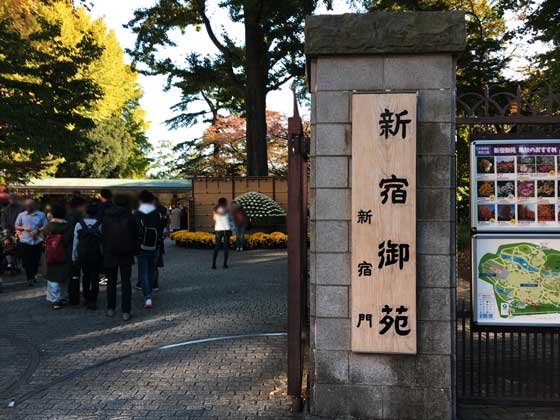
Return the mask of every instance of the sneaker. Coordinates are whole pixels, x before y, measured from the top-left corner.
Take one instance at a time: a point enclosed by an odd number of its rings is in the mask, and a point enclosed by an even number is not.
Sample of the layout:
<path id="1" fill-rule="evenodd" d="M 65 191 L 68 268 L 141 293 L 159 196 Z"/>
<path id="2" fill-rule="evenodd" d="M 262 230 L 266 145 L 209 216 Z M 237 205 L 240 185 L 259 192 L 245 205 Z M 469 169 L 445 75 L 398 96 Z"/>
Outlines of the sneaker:
<path id="1" fill-rule="evenodd" d="M 99 280 L 99 286 L 106 286 L 108 282 L 108 279 L 105 277 L 104 277 Z"/>
<path id="2" fill-rule="evenodd" d="M 158 287 L 153 288 L 152 290 L 157 292 L 158 291 L 161 289 Z"/>
<path id="3" fill-rule="evenodd" d="M 212 265 L 211 269 L 212 268 L 214 270 L 216 270 L 216 265 Z"/>
<path id="4" fill-rule="evenodd" d="M 131 316 L 129 313 L 123 313 L 122 316 L 123 321 L 127 321 L 130 320 Z"/>
<path id="5" fill-rule="evenodd" d="M 62 302 L 58 301 L 56 302 L 54 302 L 52 306 L 53 309 L 60 309 L 64 306 Z"/>
<path id="6" fill-rule="evenodd" d="M 142 290 L 142 287 L 140 283 L 138 283 L 140 282 L 136 283 L 135 288 L 138 290 Z"/>
<path id="7" fill-rule="evenodd" d="M 109 317 L 113 317 L 115 315 L 115 311 L 113 309 L 109 309 L 106 311 L 106 315 Z"/>
<path id="8" fill-rule="evenodd" d="M 229 268 L 230 267 L 226 264 L 224 264 L 223 267 L 225 269 Z"/>
<path id="9" fill-rule="evenodd" d="M 147 298 L 145 301 L 145 308 L 150 309 L 153 307 L 151 298 Z"/>

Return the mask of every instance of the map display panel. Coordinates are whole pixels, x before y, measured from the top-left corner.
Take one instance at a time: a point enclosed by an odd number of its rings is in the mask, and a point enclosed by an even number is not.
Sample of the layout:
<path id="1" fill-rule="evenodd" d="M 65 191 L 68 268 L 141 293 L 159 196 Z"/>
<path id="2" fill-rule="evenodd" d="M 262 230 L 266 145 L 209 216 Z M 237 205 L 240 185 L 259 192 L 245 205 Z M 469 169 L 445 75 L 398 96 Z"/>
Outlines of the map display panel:
<path id="1" fill-rule="evenodd" d="M 510 140 L 474 141 L 471 146 L 471 214 L 472 226 L 479 231 L 508 231 L 523 230 L 528 231 L 541 230 L 548 231 L 560 229 L 560 140 L 542 140 Z"/>
<path id="2" fill-rule="evenodd" d="M 490 325 L 529 326 L 560 326 L 560 238 L 544 235 L 482 235 L 473 236 L 474 310 L 477 323 Z"/>

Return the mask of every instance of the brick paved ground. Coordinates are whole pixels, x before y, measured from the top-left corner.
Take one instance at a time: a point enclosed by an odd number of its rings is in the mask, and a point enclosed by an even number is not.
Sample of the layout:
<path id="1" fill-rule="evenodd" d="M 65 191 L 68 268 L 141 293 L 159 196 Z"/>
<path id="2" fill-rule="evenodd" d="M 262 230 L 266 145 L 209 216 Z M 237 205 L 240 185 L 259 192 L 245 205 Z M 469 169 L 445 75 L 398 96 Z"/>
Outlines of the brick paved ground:
<path id="1" fill-rule="evenodd" d="M 141 291 L 133 293 L 133 318 L 128 322 L 121 321 L 119 312 L 115 318 L 107 318 L 102 310 L 92 312 L 80 307 L 70 307 L 54 312 L 44 300 L 44 284 L 28 289 L 21 278 L 5 279 L 5 292 L 0 297 L 0 419 L 96 419 L 235 418 L 241 419 L 262 418 L 277 419 L 290 417 L 289 401 L 286 395 L 286 337 L 249 338 L 200 344 L 164 350 L 146 351 L 167 344 L 202 338 L 236 334 L 286 332 L 287 267 L 285 250 L 233 253 L 230 270 L 209 271 L 210 251 L 178 249 L 171 244 L 162 278 L 162 290 L 154 295 L 155 308 L 149 312 L 142 308 Z M 16 408 L 5 408 L 13 397 L 16 401 Z M 100 305 L 105 306 L 105 291 L 100 296 Z"/>

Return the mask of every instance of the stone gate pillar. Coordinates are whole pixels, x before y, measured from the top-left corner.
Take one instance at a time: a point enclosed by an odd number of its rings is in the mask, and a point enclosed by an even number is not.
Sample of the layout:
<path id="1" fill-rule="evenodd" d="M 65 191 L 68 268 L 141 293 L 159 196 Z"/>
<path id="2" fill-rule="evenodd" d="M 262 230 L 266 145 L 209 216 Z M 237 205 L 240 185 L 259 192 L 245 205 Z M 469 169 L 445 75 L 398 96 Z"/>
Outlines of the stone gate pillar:
<path id="1" fill-rule="evenodd" d="M 452 419 L 454 414 L 455 300 L 455 87 L 456 55 L 464 49 L 465 41 L 464 13 L 460 12 L 406 12 L 312 16 L 306 20 L 305 43 L 312 98 L 311 193 L 311 377 L 310 407 L 312 414 L 323 416 L 348 416 L 371 419 Z M 351 97 L 353 91 L 387 91 L 418 92 L 417 119 L 417 258 L 417 355 L 352 353 L 351 348 L 351 201 L 352 187 L 351 182 L 352 154 Z"/>

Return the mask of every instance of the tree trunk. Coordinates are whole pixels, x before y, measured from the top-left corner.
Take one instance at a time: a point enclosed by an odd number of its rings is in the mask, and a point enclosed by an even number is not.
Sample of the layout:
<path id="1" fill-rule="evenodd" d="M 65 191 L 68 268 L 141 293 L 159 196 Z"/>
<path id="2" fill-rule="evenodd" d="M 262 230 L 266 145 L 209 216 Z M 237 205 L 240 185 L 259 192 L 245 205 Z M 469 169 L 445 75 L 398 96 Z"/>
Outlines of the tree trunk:
<path id="1" fill-rule="evenodd" d="M 259 22 L 260 18 L 260 12 L 254 3 L 258 4 L 261 2 L 248 2 L 253 3 L 253 7 L 245 7 L 245 38 L 246 60 L 245 68 L 246 72 L 246 92 L 245 96 L 246 120 L 247 166 L 247 176 L 268 176 L 266 110 L 267 59 L 267 47 L 264 32 Z"/>

